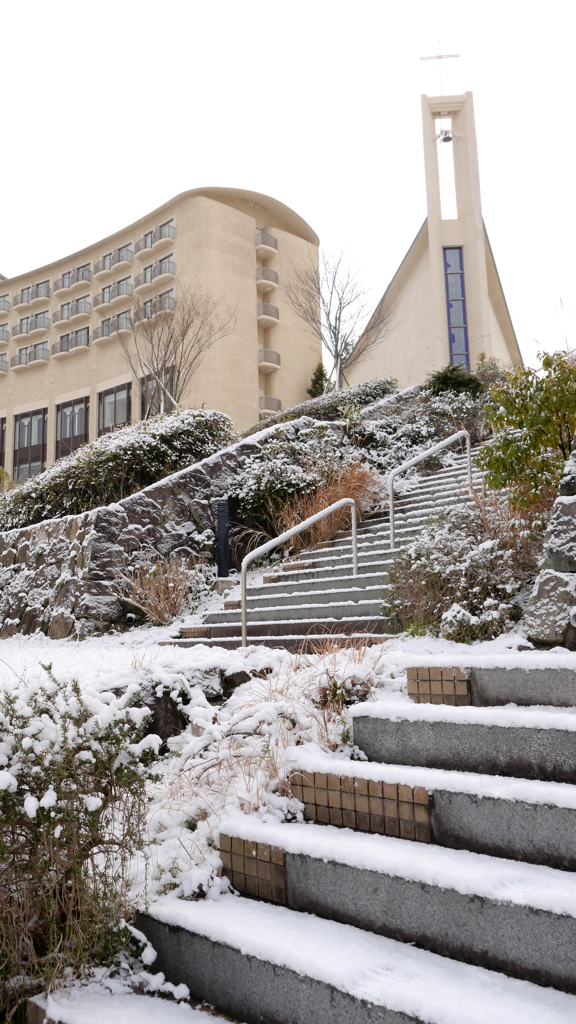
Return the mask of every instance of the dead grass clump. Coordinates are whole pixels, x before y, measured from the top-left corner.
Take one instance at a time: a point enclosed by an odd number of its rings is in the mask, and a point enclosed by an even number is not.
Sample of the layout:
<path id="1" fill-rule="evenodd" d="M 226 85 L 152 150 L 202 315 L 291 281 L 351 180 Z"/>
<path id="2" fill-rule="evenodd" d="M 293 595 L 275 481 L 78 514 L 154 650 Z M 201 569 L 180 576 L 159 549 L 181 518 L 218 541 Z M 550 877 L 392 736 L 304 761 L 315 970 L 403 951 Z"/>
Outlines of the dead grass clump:
<path id="1" fill-rule="evenodd" d="M 148 559 L 126 569 L 117 575 L 116 585 L 120 599 L 136 609 L 155 625 L 167 625 L 182 613 L 201 576 L 201 565 L 178 554 L 173 554 L 164 561 Z"/>
<path id="2" fill-rule="evenodd" d="M 325 482 L 320 484 L 314 493 L 292 498 L 273 518 L 275 529 L 279 534 L 295 526 L 346 496 L 355 500 L 359 521 L 382 497 L 382 480 L 371 467 L 359 462 L 337 464 L 327 472 Z M 339 531 L 351 528 L 351 507 L 345 507 L 315 524 L 292 539 L 291 544 L 294 553 L 332 540 Z"/>

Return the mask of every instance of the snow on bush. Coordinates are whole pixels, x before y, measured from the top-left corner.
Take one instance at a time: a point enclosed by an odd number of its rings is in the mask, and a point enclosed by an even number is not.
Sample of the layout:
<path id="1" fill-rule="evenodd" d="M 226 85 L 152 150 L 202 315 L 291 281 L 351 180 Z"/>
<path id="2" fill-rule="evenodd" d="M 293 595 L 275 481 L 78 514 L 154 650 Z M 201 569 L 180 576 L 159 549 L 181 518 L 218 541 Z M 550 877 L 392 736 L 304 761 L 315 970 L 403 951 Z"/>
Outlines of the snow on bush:
<path id="1" fill-rule="evenodd" d="M 201 409 L 188 409 L 140 422 L 105 435 L 84 445 L 71 455 L 60 460 L 48 470 L 0 496 L 0 530 L 19 528 L 53 518 L 78 513 L 115 502 L 163 478 L 220 450 L 235 439 L 230 418 L 223 413 Z"/>
<path id="2" fill-rule="evenodd" d="M 392 610 L 400 628 L 419 633 L 429 632 L 457 642 L 467 643 L 496 636 L 509 629 L 521 616 L 520 594 L 537 574 L 538 540 L 524 533 L 510 517 L 505 498 L 488 502 L 479 499 L 475 505 L 457 505 L 424 526 L 418 538 L 398 555 L 389 577 L 394 589 L 391 598 Z"/>
<path id="3" fill-rule="evenodd" d="M 303 416 L 308 416 L 320 421 L 334 421 L 342 419 L 345 409 L 350 406 L 361 408 L 370 404 L 397 390 L 397 381 L 393 378 L 380 378 L 359 385 L 348 387 L 338 391 L 332 391 L 318 397 L 309 400 L 267 418 L 266 426 L 290 421 Z M 245 432 L 243 436 L 248 436 L 262 428 L 262 424 L 258 424 Z"/>
<path id="4" fill-rule="evenodd" d="M 279 519 L 287 506 L 295 499 L 314 494 L 320 486 L 329 484 L 344 466 L 358 466 L 365 461 L 364 454 L 348 440 L 343 441 L 327 426 L 319 424 L 299 432 L 298 442 L 281 437 L 273 438 L 259 454 L 249 458 L 229 492 L 233 521 L 271 536 L 277 535 L 284 527 L 279 527 Z M 374 495 L 378 496 L 380 484 L 374 476 Z"/>
<path id="5" fill-rule="evenodd" d="M 67 968 L 79 969 L 83 964 L 108 960 L 121 943 L 118 933 L 120 920 L 128 906 L 127 865 L 142 841 L 148 761 L 160 743 L 159 737 L 142 735 L 150 709 L 133 707 L 138 687 L 129 687 L 122 695 L 82 686 L 75 680 L 60 682 L 46 665 L 43 680 L 19 680 L 0 691 L 0 947 L 4 952 L 0 969 L 0 1011 L 10 1011 L 26 991 L 50 983 Z"/>

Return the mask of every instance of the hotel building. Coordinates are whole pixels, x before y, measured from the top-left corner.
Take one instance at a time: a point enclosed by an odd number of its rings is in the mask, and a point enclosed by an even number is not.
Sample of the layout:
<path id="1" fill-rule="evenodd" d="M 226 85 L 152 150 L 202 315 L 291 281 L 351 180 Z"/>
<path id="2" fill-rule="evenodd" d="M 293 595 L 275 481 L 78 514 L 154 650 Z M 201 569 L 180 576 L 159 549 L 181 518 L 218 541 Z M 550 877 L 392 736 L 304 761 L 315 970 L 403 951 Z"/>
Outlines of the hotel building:
<path id="1" fill-rule="evenodd" d="M 271 413 L 303 401 L 315 367 L 321 358 L 320 344 L 301 324 L 282 295 L 294 266 L 318 261 L 318 236 L 293 210 L 268 196 L 236 189 L 206 188 L 185 192 L 135 223 L 81 251 L 43 267 L 10 279 L 0 275 L 0 463 L 17 481 L 32 477 L 91 438 L 142 418 L 146 395 L 146 381 L 133 376 L 120 339 L 133 346 L 130 324 L 132 303 L 149 310 L 172 308 L 179 291 L 200 288 L 204 294 L 234 310 L 234 331 L 217 342 L 205 355 L 182 401 L 183 406 L 205 406 L 230 414 L 237 429 L 246 428 Z"/>

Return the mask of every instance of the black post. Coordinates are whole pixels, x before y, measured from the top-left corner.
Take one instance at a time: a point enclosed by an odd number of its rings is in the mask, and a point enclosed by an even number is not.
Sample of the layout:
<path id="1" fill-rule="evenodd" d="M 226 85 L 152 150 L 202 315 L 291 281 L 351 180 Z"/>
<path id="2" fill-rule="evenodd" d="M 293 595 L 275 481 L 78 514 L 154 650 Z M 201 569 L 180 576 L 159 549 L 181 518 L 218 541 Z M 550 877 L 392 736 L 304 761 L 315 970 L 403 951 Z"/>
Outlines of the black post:
<path id="1" fill-rule="evenodd" d="M 217 501 L 217 536 L 218 558 L 218 578 L 229 577 L 230 567 L 229 534 L 229 508 L 228 499 Z"/>

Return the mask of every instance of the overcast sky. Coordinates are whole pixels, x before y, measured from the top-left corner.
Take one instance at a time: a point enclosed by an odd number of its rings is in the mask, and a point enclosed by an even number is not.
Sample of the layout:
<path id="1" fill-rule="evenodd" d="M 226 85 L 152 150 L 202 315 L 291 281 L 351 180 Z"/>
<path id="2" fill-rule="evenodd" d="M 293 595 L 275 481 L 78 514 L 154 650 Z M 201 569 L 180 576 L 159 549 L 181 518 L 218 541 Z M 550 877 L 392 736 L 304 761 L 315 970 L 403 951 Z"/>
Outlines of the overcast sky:
<path id="1" fill-rule="evenodd" d="M 533 364 L 538 348 L 576 347 L 574 212 L 574 2 L 555 0 L 537 4 L 529 0 L 463 0 L 459 2 L 296 0 L 275 3 L 262 0 L 161 0 L 100 0 L 96 3 L 30 1 L 1 9 L 3 141 L 1 167 L 0 272 L 10 277 L 65 256 L 128 224 L 184 190 L 211 185 L 251 189 L 271 195 L 294 209 L 314 227 L 326 252 L 344 251 L 375 300 L 382 294 L 426 215 L 419 94 L 440 92 L 439 62 L 418 59 L 438 51 L 461 54 L 460 59 L 442 61 L 444 93 L 474 91 L 484 217 L 524 359 Z"/>

